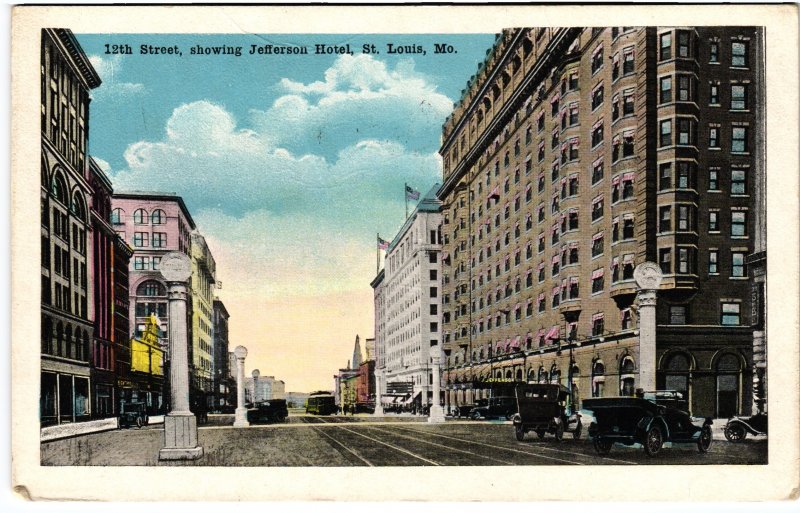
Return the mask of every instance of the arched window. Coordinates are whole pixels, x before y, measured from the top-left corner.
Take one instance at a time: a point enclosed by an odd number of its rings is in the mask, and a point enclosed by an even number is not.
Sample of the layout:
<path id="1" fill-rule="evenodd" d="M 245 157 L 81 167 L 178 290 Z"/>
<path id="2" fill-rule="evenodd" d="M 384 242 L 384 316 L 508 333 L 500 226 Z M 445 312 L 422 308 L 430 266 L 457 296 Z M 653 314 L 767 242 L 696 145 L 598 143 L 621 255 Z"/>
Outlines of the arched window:
<path id="1" fill-rule="evenodd" d="M 505 373 L 505 379 L 510 380 L 512 379 L 512 371 L 509 369 L 507 369 Z"/>
<path id="2" fill-rule="evenodd" d="M 546 383 L 548 379 L 548 374 L 546 370 L 545 370 L 543 366 L 540 366 L 538 372 L 538 382 L 541 383 Z"/>
<path id="3" fill-rule="evenodd" d="M 527 381 L 530 382 L 534 381 L 535 377 L 533 369 L 529 369 L 527 373 Z"/>
<path id="4" fill-rule="evenodd" d="M 556 365 L 557 364 L 553 364 L 551 367 L 550 372 L 550 382 L 556 384 L 560 383 L 560 371 Z"/>
<path id="5" fill-rule="evenodd" d="M 741 360 L 734 354 L 728 353 L 721 356 L 716 364 L 717 378 L 716 416 L 722 418 L 727 418 L 739 414 L 739 407 L 741 372 Z"/>
<path id="6" fill-rule="evenodd" d="M 633 396 L 635 391 L 634 389 L 635 377 L 634 375 L 635 371 L 635 366 L 633 358 L 630 356 L 625 356 L 620 363 L 620 395 L 625 396 Z"/>
<path id="7" fill-rule="evenodd" d="M 592 397 L 602 397 L 603 395 L 605 378 L 604 376 L 605 372 L 605 368 L 604 364 L 602 360 L 598 360 L 593 364 L 592 371 Z"/>
<path id="8" fill-rule="evenodd" d="M 51 349 L 51 344 L 53 336 L 53 332 L 52 321 L 49 317 L 44 317 L 42 321 L 41 328 L 41 351 L 44 355 L 50 353 Z"/>
<path id="9" fill-rule="evenodd" d="M 117 208 L 113 210 L 112 210 L 110 218 L 112 224 L 122 224 L 123 216 L 124 216 L 124 212 L 121 208 Z"/>
<path id="10" fill-rule="evenodd" d="M 165 224 L 167 217 L 165 212 L 161 209 L 157 209 L 152 212 L 151 217 L 151 221 L 153 225 Z"/>
<path id="11" fill-rule="evenodd" d="M 676 353 L 669 356 L 664 367 L 665 369 L 665 381 L 664 388 L 667 390 L 674 390 L 683 394 L 684 399 L 688 400 L 689 384 L 689 376 L 691 368 L 690 360 L 686 354 L 682 353 Z"/>
<path id="12" fill-rule="evenodd" d="M 135 224 L 148 224 L 148 214 L 146 210 L 142 209 L 137 209 L 134 213 L 134 220 Z"/>
<path id="13" fill-rule="evenodd" d="M 142 296 L 166 296 L 166 291 L 164 287 L 161 283 L 154 281 L 150 280 L 143 283 L 137 288 L 137 295 Z"/>
<path id="14" fill-rule="evenodd" d="M 516 381 L 521 382 L 523 378 L 523 373 L 522 369 L 517 369 L 516 374 Z"/>
<path id="15" fill-rule="evenodd" d="M 70 204 L 70 211 L 77 217 L 85 220 L 85 202 L 81 193 L 76 191 L 73 195 L 72 200 Z"/>
<path id="16" fill-rule="evenodd" d="M 67 189 L 66 184 L 60 172 L 56 172 L 54 176 L 51 183 L 51 191 L 54 197 L 65 206 L 67 205 Z"/>
<path id="17" fill-rule="evenodd" d="M 72 330 L 70 325 L 67 325 L 65 331 L 65 332 L 60 351 L 61 351 L 60 356 L 67 357 L 71 357 L 69 352 L 72 345 Z"/>

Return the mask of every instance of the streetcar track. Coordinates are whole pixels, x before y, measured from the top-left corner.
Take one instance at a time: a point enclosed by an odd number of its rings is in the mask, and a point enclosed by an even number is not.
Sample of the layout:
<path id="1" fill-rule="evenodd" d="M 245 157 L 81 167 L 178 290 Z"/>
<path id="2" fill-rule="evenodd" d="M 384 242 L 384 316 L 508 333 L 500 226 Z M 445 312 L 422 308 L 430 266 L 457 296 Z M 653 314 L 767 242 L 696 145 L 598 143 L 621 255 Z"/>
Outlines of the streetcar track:
<path id="1" fill-rule="evenodd" d="M 347 428 L 341 425 L 337 424 L 337 428 L 338 427 L 343 430 L 381 444 L 398 451 L 428 463 L 435 466 L 441 466 L 441 464 L 435 461 L 425 458 L 405 449 L 402 448 L 377 439 Z"/>
<path id="2" fill-rule="evenodd" d="M 328 434 L 321 430 L 315 427 L 312 427 L 315 433 L 321 434 L 332 441 L 340 446 L 345 450 L 363 462 L 368 466 L 372 467 L 376 466 L 360 455 L 354 450 Z"/>
<path id="3" fill-rule="evenodd" d="M 580 465 L 585 465 L 587 463 L 575 462 L 551 456 L 543 455 L 535 452 L 496 445 L 489 444 L 482 442 L 464 439 L 442 434 L 429 432 L 424 430 L 409 428 L 401 428 L 397 429 L 416 432 L 416 433 L 445 438 L 466 443 L 483 446 L 491 448 L 532 455 L 547 459 Z M 594 458 L 591 456 L 576 452 L 565 451 L 542 446 L 541 449 L 577 457 Z M 636 463 L 610 458 L 600 458 L 606 460 L 624 464 L 631 464 L 636 465 Z"/>

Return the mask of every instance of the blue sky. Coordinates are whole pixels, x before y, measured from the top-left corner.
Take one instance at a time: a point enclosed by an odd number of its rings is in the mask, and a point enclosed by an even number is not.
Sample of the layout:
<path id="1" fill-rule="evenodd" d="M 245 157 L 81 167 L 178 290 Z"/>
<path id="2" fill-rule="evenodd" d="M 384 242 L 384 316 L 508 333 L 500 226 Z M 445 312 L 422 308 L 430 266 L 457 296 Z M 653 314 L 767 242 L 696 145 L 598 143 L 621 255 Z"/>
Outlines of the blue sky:
<path id="1" fill-rule="evenodd" d="M 254 332 L 265 334 L 257 346 L 271 358 L 266 373 L 285 378 L 289 389 L 330 388 L 330 375 L 350 357 L 354 335 L 373 336 L 370 282 L 375 272 L 375 232 L 391 239 L 404 220 L 404 182 L 424 192 L 442 177 L 438 154 L 442 123 L 494 40 L 494 34 L 470 35 L 92 35 L 76 35 L 104 82 L 91 96 L 90 153 L 101 162 L 117 190 L 157 190 L 181 194 L 217 259 L 219 279 L 224 283 L 220 294 L 231 314 L 231 337 L 252 340 Z M 251 44 L 302 45 L 313 48 L 316 43 L 350 44 L 355 55 L 276 56 L 247 54 Z M 281 348 L 287 344 L 312 351 L 323 345 L 335 361 L 300 372 L 292 355 Z M 243 46 L 243 56 L 189 56 L 189 49 L 196 44 Z M 324 334 L 303 319 L 333 301 L 351 303 L 338 314 L 329 309 Z M 139 55 L 139 44 L 179 45 L 182 57 Z M 427 54 L 387 55 L 386 44 L 423 46 Z M 105 55 L 105 44 L 131 44 L 133 55 Z M 434 42 L 451 44 L 458 53 L 434 54 Z M 374 44 L 381 54 L 369 55 L 360 52 L 362 44 Z"/>

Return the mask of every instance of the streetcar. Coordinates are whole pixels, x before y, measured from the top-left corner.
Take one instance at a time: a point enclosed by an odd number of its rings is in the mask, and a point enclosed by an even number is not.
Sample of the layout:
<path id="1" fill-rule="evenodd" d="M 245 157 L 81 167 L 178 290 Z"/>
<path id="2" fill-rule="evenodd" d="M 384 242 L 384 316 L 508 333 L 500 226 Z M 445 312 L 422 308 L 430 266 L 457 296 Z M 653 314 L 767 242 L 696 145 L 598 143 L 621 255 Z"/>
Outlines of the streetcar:
<path id="1" fill-rule="evenodd" d="M 337 412 L 337 408 L 334 396 L 328 392 L 315 392 L 310 395 L 307 401 L 306 409 L 306 413 L 309 413 L 317 415 L 330 415 Z"/>

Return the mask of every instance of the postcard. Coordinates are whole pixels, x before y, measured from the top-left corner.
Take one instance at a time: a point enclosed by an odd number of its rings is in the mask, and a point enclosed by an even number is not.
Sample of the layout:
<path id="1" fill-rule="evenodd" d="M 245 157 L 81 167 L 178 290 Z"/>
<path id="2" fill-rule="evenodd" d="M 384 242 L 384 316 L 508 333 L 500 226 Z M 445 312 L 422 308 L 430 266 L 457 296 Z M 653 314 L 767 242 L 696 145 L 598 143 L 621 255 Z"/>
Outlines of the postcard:
<path id="1" fill-rule="evenodd" d="M 16 7 L 13 14 L 12 293 L 13 481 L 17 494 L 33 500 L 327 500 L 525 501 L 538 500 L 774 500 L 796 498 L 798 486 L 797 154 L 797 8 L 791 6 L 706 6 L 530 6 Z"/>

